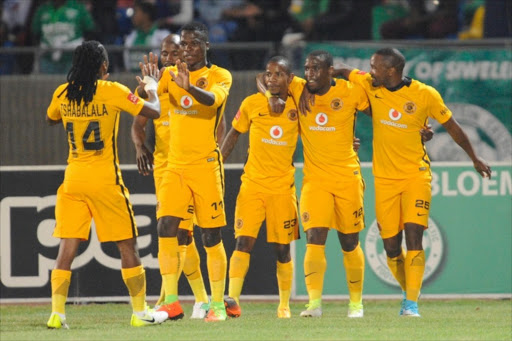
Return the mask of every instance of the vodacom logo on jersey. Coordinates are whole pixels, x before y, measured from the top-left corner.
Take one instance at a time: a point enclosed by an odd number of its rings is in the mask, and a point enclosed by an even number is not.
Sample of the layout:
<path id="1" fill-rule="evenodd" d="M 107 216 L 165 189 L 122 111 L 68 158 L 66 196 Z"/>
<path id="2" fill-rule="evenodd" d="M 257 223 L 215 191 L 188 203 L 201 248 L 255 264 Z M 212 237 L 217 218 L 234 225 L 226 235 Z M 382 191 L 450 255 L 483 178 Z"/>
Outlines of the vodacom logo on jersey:
<path id="1" fill-rule="evenodd" d="M 328 118 L 327 114 L 320 112 L 315 117 L 315 121 L 317 125 L 318 126 L 309 126 L 309 130 L 316 131 L 334 131 L 337 129 L 334 127 L 324 127 L 328 122 Z"/>
<path id="2" fill-rule="evenodd" d="M 191 97 L 186 95 L 184 96 L 182 96 L 180 102 L 181 106 L 186 109 L 191 107 L 193 103 L 193 101 Z"/>
<path id="3" fill-rule="evenodd" d="M 283 130 L 280 126 L 276 125 L 271 127 L 269 132 L 271 137 L 270 139 L 266 138 L 262 138 L 261 140 L 263 143 L 280 146 L 286 146 L 288 142 L 284 141 L 276 141 L 279 139 L 283 136 Z"/>
<path id="4" fill-rule="evenodd" d="M 391 120 L 395 121 L 399 120 L 402 116 L 402 114 L 398 111 L 392 108 L 389 111 L 389 116 Z"/>

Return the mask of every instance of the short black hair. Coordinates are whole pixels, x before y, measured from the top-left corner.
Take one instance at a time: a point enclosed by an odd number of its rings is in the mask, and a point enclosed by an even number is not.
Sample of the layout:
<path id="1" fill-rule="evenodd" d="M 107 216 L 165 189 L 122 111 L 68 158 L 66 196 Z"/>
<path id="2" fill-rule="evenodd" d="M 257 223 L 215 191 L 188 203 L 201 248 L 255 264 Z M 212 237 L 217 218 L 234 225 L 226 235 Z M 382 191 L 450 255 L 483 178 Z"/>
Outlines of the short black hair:
<path id="1" fill-rule="evenodd" d="M 200 33 L 201 38 L 206 42 L 209 40 L 209 33 L 208 29 L 206 25 L 200 22 L 195 21 L 195 22 L 188 23 L 182 26 L 180 30 L 181 32 L 184 31 L 192 31 Z"/>
<path id="2" fill-rule="evenodd" d="M 328 52 L 324 50 L 315 50 L 308 54 L 307 58 L 312 57 L 314 57 L 320 59 L 325 65 L 328 68 L 332 66 L 333 66 L 333 59 L 332 55 Z"/>
<path id="3" fill-rule="evenodd" d="M 134 7 L 138 7 L 141 11 L 149 15 L 151 21 L 155 21 L 157 17 L 157 13 L 155 5 L 151 2 L 147 0 L 136 0 L 134 4 Z"/>
<path id="4" fill-rule="evenodd" d="M 283 56 L 275 56 L 271 58 L 270 58 L 267 64 L 272 63 L 276 63 L 282 65 L 286 74 L 289 75 L 291 74 L 292 70 L 291 71 L 291 66 L 289 61 L 288 58 L 287 58 Z"/>
<path id="5" fill-rule="evenodd" d="M 374 54 L 379 55 L 386 57 L 387 60 L 390 68 L 394 68 L 396 69 L 398 73 L 402 73 L 405 65 L 405 58 L 401 52 L 398 49 L 394 48 L 384 48 L 377 50 Z"/>

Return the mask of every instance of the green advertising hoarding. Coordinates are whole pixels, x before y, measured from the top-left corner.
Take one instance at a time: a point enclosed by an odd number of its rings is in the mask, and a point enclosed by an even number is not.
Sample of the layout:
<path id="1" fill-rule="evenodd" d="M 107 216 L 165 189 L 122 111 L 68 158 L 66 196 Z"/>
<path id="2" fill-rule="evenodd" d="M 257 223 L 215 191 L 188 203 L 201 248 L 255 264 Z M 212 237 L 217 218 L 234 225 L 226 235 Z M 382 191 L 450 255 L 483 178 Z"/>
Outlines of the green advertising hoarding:
<path id="1" fill-rule="evenodd" d="M 512 164 L 508 162 L 492 164 L 493 174 L 492 180 L 482 179 L 469 163 L 443 163 L 433 163 L 432 199 L 429 227 L 425 232 L 423 244 L 426 254 L 426 266 L 422 294 L 512 294 Z M 375 213 L 373 177 L 370 163 L 363 163 L 362 173 L 367 185 L 364 198 L 366 227 L 360 234 L 360 242 L 366 257 L 364 295 L 400 294 L 400 289 L 387 268 L 385 254 L 375 221 Z M 335 231 L 330 231 L 326 247 L 327 268 L 324 284 L 324 295 L 348 295 L 341 248 Z M 296 297 L 307 295 L 305 285 L 303 264 L 306 245 L 304 234 L 302 239 L 295 243 L 295 270 Z M 297 168 L 296 179 L 298 189 L 302 187 L 302 168 Z"/>
<path id="2" fill-rule="evenodd" d="M 489 161 L 512 161 L 512 50 L 508 48 L 476 48 L 446 47 L 440 48 L 422 47 L 399 47 L 406 59 L 404 74 L 432 86 L 437 89 L 468 135 L 478 154 Z M 379 48 L 374 45 L 338 43 L 308 43 L 305 48 L 303 58 L 311 51 L 319 49 L 330 51 L 334 58 L 334 65 L 340 62 L 368 72 L 370 56 Z M 450 149 L 446 151 L 449 135 L 436 122 L 432 122 L 437 136 L 429 143 L 429 154 L 432 161 L 468 161 L 464 151 L 454 144 L 448 145 Z M 371 161 L 372 145 L 371 120 L 363 115 L 359 115 L 355 135 L 363 141 L 359 153 L 361 161 Z M 302 69 L 298 74 L 303 75 Z"/>

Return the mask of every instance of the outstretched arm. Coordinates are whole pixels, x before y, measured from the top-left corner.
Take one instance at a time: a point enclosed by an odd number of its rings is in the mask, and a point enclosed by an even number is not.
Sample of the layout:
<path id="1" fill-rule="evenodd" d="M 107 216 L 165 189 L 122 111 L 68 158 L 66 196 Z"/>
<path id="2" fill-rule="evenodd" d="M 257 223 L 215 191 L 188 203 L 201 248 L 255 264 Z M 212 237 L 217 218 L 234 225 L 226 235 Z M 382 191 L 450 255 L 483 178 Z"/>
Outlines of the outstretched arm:
<path id="1" fill-rule="evenodd" d="M 343 63 L 337 63 L 336 68 L 334 68 L 333 76 L 336 77 L 341 77 L 347 80 L 348 80 L 350 73 L 355 69 Z"/>
<path id="2" fill-rule="evenodd" d="M 452 138 L 466 153 L 470 157 L 473 162 L 475 170 L 483 177 L 491 178 L 491 169 L 489 165 L 482 159 L 478 157 L 475 153 L 471 144 L 466 134 L 462 129 L 453 116 L 448 121 L 443 124 L 443 126 L 448 132 Z"/>
<path id="3" fill-rule="evenodd" d="M 145 129 L 148 119 L 149 118 L 139 115 L 134 117 L 131 129 L 131 137 L 135 147 L 136 151 L 136 157 L 139 174 L 145 175 L 149 175 L 149 174 L 153 167 L 153 155 L 148 149 L 145 144 L 146 134 Z"/>
<path id="4" fill-rule="evenodd" d="M 217 129 L 216 136 L 217 134 L 217 144 L 220 146 L 222 146 L 226 136 L 226 122 L 225 115 L 222 115 L 222 117 L 221 121 L 218 126 Z"/>
<path id="5" fill-rule="evenodd" d="M 223 143 L 222 142 L 221 153 L 224 161 L 228 158 L 232 151 L 241 133 L 232 127 L 228 133 Z"/>

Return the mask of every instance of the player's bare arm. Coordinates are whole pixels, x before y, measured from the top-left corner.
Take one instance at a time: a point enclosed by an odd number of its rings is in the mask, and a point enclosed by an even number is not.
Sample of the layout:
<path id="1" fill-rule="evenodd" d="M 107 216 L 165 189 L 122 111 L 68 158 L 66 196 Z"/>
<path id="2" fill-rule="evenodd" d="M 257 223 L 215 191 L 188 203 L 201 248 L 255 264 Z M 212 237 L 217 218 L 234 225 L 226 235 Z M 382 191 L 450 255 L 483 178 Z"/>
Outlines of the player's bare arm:
<path id="1" fill-rule="evenodd" d="M 149 118 L 139 115 L 134 118 L 131 129 L 131 137 L 135 147 L 136 151 L 136 158 L 139 174 L 145 175 L 149 175 L 153 168 L 153 162 L 154 160 L 153 155 L 145 145 L 146 134 L 145 129 L 148 119 Z"/>
<path id="2" fill-rule="evenodd" d="M 223 143 L 221 149 L 221 153 L 224 161 L 228 158 L 232 151 L 241 133 L 232 127 L 228 133 Z"/>
<path id="3" fill-rule="evenodd" d="M 348 80 L 350 73 L 355 69 L 343 63 L 336 63 L 337 68 L 334 68 L 333 73 L 333 77 L 341 77 L 347 80 Z"/>
<path id="4" fill-rule="evenodd" d="M 427 142 L 431 140 L 433 138 L 434 132 L 432 129 L 432 125 L 428 124 L 425 126 L 420 130 L 420 134 L 423 142 Z"/>
<path id="5" fill-rule="evenodd" d="M 268 99 L 271 111 L 275 113 L 282 113 L 284 110 L 286 103 L 286 101 L 282 99 L 278 96 L 274 96 L 269 92 L 264 80 L 264 73 L 259 73 L 256 77 L 256 82 L 259 93 L 260 92 L 265 95 Z"/>
<path id="6" fill-rule="evenodd" d="M 139 84 L 139 87 L 142 87 L 146 93 L 148 97 L 143 106 L 139 114 L 145 116 L 149 118 L 159 118 L 160 114 L 160 104 L 159 99 L 157 93 L 157 83 L 160 77 L 160 71 L 157 64 L 152 63 L 148 63 L 143 65 L 141 69 L 143 77 L 145 78 L 141 79 L 138 75 L 136 78 Z"/>
<path id="7" fill-rule="evenodd" d="M 311 111 L 311 106 L 314 106 L 315 102 L 315 95 L 309 92 L 309 91 L 306 86 L 304 86 L 300 97 L 298 107 L 299 105 L 299 112 L 303 115 L 307 115 L 307 113 Z"/>
<path id="8" fill-rule="evenodd" d="M 195 86 L 190 84 L 189 72 L 187 64 L 178 60 L 176 64 L 178 72 L 177 76 L 173 71 L 169 71 L 172 78 L 175 83 L 186 91 L 201 104 L 209 106 L 213 105 L 215 102 L 215 95 L 211 92 L 207 91 Z"/>
<path id="9" fill-rule="evenodd" d="M 222 115 L 222 118 L 217 128 L 217 144 L 220 146 L 222 146 L 226 136 L 226 122 L 225 115 Z"/>
<path id="10" fill-rule="evenodd" d="M 483 177 L 491 178 L 491 169 L 489 165 L 482 159 L 478 157 L 475 153 L 471 144 L 466 134 L 455 119 L 452 116 L 448 121 L 443 124 L 443 126 L 448 132 L 452 138 L 466 153 L 471 159 L 474 165 L 475 170 Z"/>

